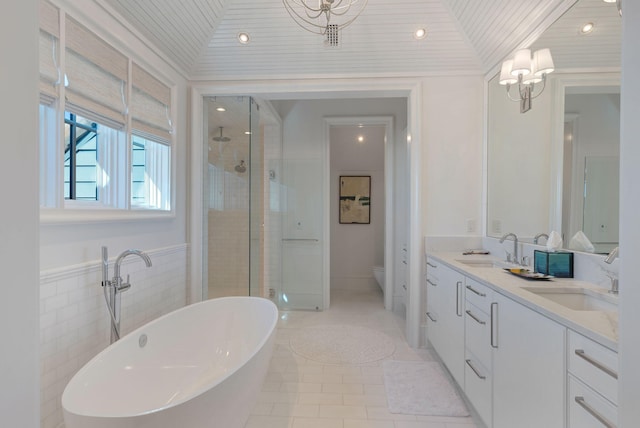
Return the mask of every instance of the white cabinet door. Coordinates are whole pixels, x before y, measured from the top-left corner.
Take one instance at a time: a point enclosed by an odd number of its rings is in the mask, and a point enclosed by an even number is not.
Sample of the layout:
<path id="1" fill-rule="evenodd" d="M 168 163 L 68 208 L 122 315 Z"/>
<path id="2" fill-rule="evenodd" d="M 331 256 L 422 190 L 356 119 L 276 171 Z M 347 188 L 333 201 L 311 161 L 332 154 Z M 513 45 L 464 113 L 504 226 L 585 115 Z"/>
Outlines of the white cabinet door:
<path id="1" fill-rule="evenodd" d="M 564 428 L 565 414 L 565 339 L 566 329 L 562 326 L 514 301 L 496 293 L 494 297 L 493 326 L 494 330 L 493 379 L 493 428 Z"/>
<path id="2" fill-rule="evenodd" d="M 464 276 L 456 271 L 438 263 L 437 272 L 437 285 L 427 284 L 428 295 L 427 296 L 429 338 L 434 348 L 459 385 L 464 388 L 464 374 L 465 370 L 464 353 L 464 320 L 463 315 L 464 311 L 463 292 Z M 434 277 L 430 276 L 430 282 Z"/>

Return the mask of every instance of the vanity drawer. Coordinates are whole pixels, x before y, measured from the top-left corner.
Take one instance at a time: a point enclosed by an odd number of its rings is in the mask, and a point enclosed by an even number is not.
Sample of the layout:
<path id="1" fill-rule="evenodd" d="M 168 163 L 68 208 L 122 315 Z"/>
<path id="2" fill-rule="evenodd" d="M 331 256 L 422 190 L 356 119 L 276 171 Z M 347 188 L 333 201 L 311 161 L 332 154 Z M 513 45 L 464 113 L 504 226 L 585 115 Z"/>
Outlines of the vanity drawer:
<path id="1" fill-rule="evenodd" d="M 618 414 L 617 407 L 602 397 L 586 385 L 570 375 L 569 378 L 569 391 L 568 404 L 569 408 L 568 417 L 568 428 L 589 428 L 616 427 L 618 422 Z"/>
<path id="2" fill-rule="evenodd" d="M 618 366 L 618 356 L 616 352 L 597 343 L 569 329 L 568 334 L 569 351 L 568 371 L 581 380 L 614 404 L 618 403 L 618 384 L 617 380 Z"/>
<path id="3" fill-rule="evenodd" d="M 465 309 L 465 342 L 467 350 L 474 354 L 484 366 L 491 367 L 491 357 L 492 353 L 491 340 L 491 321 L 490 316 L 475 306 L 467 302 Z"/>
<path id="4" fill-rule="evenodd" d="M 493 296 L 493 290 L 490 288 L 470 278 L 466 277 L 465 280 L 465 296 L 466 300 L 485 312 L 490 314 L 490 307 Z"/>
<path id="5" fill-rule="evenodd" d="M 492 426 L 492 374 L 471 352 L 465 351 L 465 385 L 464 389 L 467 397 L 481 418 L 488 427 Z"/>
<path id="6" fill-rule="evenodd" d="M 426 271 L 427 279 L 431 278 L 437 281 L 438 277 L 438 271 L 440 264 L 440 263 L 430 257 L 426 257 Z"/>

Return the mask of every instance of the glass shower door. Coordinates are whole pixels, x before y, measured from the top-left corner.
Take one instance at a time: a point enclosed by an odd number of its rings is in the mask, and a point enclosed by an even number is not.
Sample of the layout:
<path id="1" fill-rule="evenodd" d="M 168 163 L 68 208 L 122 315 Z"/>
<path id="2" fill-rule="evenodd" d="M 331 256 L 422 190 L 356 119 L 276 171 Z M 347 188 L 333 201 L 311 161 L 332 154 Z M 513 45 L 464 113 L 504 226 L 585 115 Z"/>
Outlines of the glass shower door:
<path id="1" fill-rule="evenodd" d="M 205 182 L 205 211 L 203 227 L 204 239 L 203 292 L 204 298 L 250 295 L 250 218 L 251 168 L 249 164 L 251 151 L 251 132 L 250 97 L 237 97 L 210 97 L 205 99 L 205 122 L 207 128 Z"/>

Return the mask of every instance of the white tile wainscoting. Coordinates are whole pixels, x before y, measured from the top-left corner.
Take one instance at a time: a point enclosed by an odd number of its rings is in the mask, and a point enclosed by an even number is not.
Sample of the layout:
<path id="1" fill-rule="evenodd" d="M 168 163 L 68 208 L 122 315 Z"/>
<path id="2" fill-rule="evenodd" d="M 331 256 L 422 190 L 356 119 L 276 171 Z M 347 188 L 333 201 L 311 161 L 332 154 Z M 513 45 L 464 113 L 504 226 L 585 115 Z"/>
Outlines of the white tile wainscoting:
<path id="1" fill-rule="evenodd" d="M 96 261 L 40 272 L 40 318 L 41 392 L 41 428 L 54 428 L 63 426 L 61 395 L 67 383 L 76 372 L 93 357 L 109 345 L 110 323 L 101 285 L 101 261 Z M 131 288 L 122 295 L 121 327 L 123 335 L 156 318 L 186 305 L 187 299 L 187 245 L 181 245 L 145 251 L 152 258 L 153 267 L 147 268 L 141 259 L 132 257 L 124 259 L 122 266 L 122 276 L 130 275 Z M 113 276 L 113 263 L 118 254 L 111 249 L 109 271 L 109 276 Z"/>

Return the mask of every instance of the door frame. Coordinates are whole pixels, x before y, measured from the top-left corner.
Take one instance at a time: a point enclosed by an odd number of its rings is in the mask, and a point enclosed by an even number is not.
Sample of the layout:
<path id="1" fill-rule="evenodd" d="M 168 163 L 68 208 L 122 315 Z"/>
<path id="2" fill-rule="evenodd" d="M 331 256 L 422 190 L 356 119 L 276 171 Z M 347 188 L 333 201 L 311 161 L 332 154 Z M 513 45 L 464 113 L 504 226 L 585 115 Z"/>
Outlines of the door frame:
<path id="1" fill-rule="evenodd" d="M 371 98 L 401 97 L 407 99 L 407 136 L 410 178 L 408 185 L 408 215 L 409 221 L 408 256 L 407 310 L 405 334 L 409 345 L 416 348 L 420 345 L 422 248 L 423 237 L 421 211 L 422 113 L 423 84 L 420 78 L 337 78 L 333 79 L 320 79 L 240 81 L 213 81 L 191 82 L 190 99 L 190 158 L 191 173 L 188 178 L 190 194 L 188 231 L 190 264 L 189 269 L 188 304 L 202 300 L 202 252 L 203 178 L 203 140 L 205 133 L 203 111 L 203 99 L 207 96 L 238 95 L 249 95 L 269 100 Z"/>
<path id="2" fill-rule="evenodd" d="M 324 289 L 324 302 L 325 308 L 330 308 L 330 258 L 331 244 L 330 240 L 331 222 L 330 190 L 331 186 L 331 149 L 330 130 L 332 126 L 380 125 L 385 127 L 384 154 L 384 173 L 385 205 L 384 260 L 385 277 L 384 294 L 384 308 L 391 311 L 393 307 L 393 281 L 395 269 L 394 250 L 395 240 L 393 191 L 394 185 L 394 146 L 400 142 L 395 140 L 394 116 L 337 116 L 324 118 L 325 164 L 324 173 L 325 189 L 325 199 L 329 203 L 325 203 L 324 218 L 325 222 L 324 227 L 326 244 L 324 248 L 324 276 L 325 280 Z"/>

